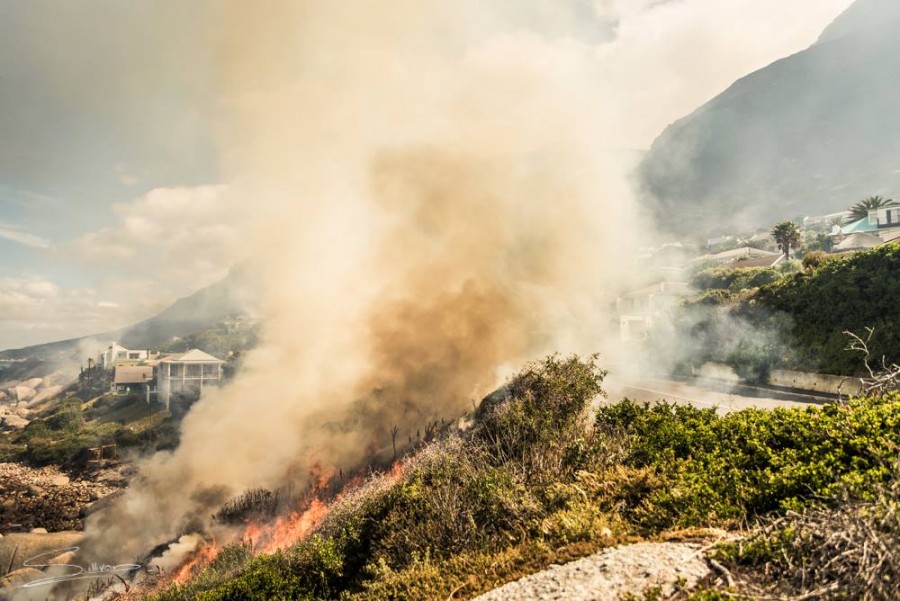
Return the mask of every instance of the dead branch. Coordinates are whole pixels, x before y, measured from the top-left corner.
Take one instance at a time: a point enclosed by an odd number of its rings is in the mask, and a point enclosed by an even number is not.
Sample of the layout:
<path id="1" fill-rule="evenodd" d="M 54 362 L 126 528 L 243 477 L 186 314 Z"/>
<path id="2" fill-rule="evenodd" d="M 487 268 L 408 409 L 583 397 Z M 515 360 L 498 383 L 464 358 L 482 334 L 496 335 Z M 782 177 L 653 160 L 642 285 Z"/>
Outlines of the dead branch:
<path id="1" fill-rule="evenodd" d="M 862 353 L 865 367 L 870 376 L 859 379 L 863 396 L 881 396 L 891 391 L 900 390 L 900 365 L 893 363 L 888 365 L 885 357 L 881 356 L 881 365 L 873 367 L 871 363 L 871 353 L 869 346 L 875 332 L 874 328 L 866 327 L 867 336 L 864 338 L 851 331 L 843 331 L 851 340 L 847 347 L 848 350 Z"/>

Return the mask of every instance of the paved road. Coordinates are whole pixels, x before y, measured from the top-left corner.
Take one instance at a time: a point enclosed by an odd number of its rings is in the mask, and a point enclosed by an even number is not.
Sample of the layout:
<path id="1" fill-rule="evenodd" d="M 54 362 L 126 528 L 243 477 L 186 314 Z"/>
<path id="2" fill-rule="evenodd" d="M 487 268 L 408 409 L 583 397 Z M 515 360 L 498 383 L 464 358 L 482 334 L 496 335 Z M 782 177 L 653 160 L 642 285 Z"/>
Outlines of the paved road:
<path id="1" fill-rule="evenodd" d="M 609 401 L 616 401 L 624 397 L 637 401 L 656 401 L 662 399 L 677 403 L 687 403 L 700 407 L 716 407 L 721 413 L 753 407 L 765 409 L 780 407 L 803 406 L 828 402 L 827 398 L 780 390 L 739 385 L 732 386 L 719 382 L 698 380 L 684 381 L 669 379 L 646 378 L 638 379 L 620 379 L 610 378 L 605 383 L 604 387 L 609 394 Z"/>

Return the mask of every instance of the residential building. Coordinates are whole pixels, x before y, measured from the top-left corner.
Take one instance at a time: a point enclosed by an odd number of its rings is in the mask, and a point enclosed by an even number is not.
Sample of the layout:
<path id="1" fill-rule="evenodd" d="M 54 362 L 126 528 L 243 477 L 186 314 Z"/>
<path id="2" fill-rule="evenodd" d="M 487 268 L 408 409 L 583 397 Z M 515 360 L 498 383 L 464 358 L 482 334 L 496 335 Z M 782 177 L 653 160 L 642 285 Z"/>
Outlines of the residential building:
<path id="1" fill-rule="evenodd" d="M 871 233 L 858 232 L 844 236 L 843 239 L 832 247 L 833 252 L 838 253 L 871 249 L 884 243 L 879 236 Z"/>
<path id="2" fill-rule="evenodd" d="M 102 369 L 112 370 L 118 365 L 133 365 L 150 360 L 158 356 L 158 353 L 148 350 L 133 350 L 125 348 L 116 342 L 112 342 L 106 349 L 100 352 L 97 363 Z"/>
<path id="3" fill-rule="evenodd" d="M 153 366 L 147 365 L 119 365 L 114 368 L 114 374 L 112 384 L 112 392 L 118 395 L 139 394 L 145 396 L 148 402 L 153 388 L 154 378 L 154 370 Z"/>
<path id="4" fill-rule="evenodd" d="M 172 397 L 177 394 L 198 393 L 207 387 L 216 385 L 222 380 L 224 361 L 210 355 L 198 349 L 192 349 L 183 354 L 159 360 L 157 367 L 157 388 L 160 401 L 169 407 Z"/>
<path id="5" fill-rule="evenodd" d="M 684 298 L 695 295 L 697 291 L 688 284 L 681 282 L 673 282 L 663 281 L 648 287 L 633 291 L 622 296 L 617 299 L 617 310 L 620 320 L 620 336 L 622 341 L 638 340 L 646 338 L 651 329 L 668 315 Z"/>
<path id="6" fill-rule="evenodd" d="M 694 264 L 706 262 L 713 262 L 721 264 L 726 264 L 749 259 L 764 258 L 771 258 L 773 264 L 783 254 L 747 246 L 714 254 L 707 254 L 694 259 L 689 263 Z"/>
<path id="7" fill-rule="evenodd" d="M 841 227 L 836 227 L 832 234 L 835 245 L 839 245 L 845 237 L 854 234 L 871 234 L 879 237 L 883 243 L 896 237 L 900 232 L 900 203 L 894 202 L 886 206 L 869 211 L 868 216 Z"/>

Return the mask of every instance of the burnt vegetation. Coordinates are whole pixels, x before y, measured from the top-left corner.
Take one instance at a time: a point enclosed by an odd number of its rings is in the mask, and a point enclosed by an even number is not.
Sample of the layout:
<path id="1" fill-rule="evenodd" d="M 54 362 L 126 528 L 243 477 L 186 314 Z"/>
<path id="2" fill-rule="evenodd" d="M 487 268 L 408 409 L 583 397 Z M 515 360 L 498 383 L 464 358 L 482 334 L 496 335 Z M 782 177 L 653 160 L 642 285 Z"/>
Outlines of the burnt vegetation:
<path id="1" fill-rule="evenodd" d="M 823 407 L 769 411 L 747 410 L 722 416 L 711 410 L 666 404 L 604 403 L 592 412 L 591 403 L 601 398 L 605 372 L 591 359 L 551 357 L 526 369 L 478 406 L 468 430 L 444 433 L 400 461 L 402 475 L 376 474 L 335 501 L 324 521 L 310 537 L 276 554 L 255 556 L 244 544 L 231 545 L 195 579 L 157 594 L 156 599 L 396 599 L 468 598 L 553 563 L 577 558 L 614 544 L 713 527 L 745 532 L 743 543 L 722 546 L 713 559 L 721 568 L 702 591 L 680 592 L 681 598 L 720 599 L 779 594 L 808 599 L 896 599 L 894 541 L 896 537 L 897 442 L 900 437 L 900 394 L 892 393 Z M 252 491 L 226 508 L 222 518 L 263 511 L 272 504 L 265 491 Z"/>

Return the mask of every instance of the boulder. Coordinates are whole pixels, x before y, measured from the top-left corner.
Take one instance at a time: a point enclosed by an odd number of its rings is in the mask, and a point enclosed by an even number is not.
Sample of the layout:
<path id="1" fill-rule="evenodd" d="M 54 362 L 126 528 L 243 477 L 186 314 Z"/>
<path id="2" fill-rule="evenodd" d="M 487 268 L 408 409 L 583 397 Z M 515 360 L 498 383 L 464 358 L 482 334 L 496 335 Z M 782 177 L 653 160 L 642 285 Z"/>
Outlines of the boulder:
<path id="1" fill-rule="evenodd" d="M 14 387 L 15 397 L 18 402 L 26 402 L 33 398 L 37 393 L 30 387 L 23 385 L 18 386 Z"/>
<path id="2" fill-rule="evenodd" d="M 35 528 L 31 529 L 30 533 L 35 534 L 47 534 L 48 532 L 46 528 L 37 527 L 39 528 Z"/>
<path id="3" fill-rule="evenodd" d="M 38 404 L 44 401 L 52 399 L 60 393 L 65 388 L 60 385 L 45 387 L 32 398 L 28 403 L 31 406 Z"/>
<path id="4" fill-rule="evenodd" d="M 76 551 L 67 551 L 47 561 L 47 563 L 51 565 L 72 564 L 74 559 L 76 555 Z"/>
<path id="5" fill-rule="evenodd" d="M 46 496 L 47 492 L 44 488 L 35 484 L 30 484 L 27 488 L 26 496 L 30 496 L 41 497 Z"/>
<path id="6" fill-rule="evenodd" d="M 22 383 L 32 389 L 36 389 L 44 382 L 43 378 L 39 378 L 35 377 L 37 378 L 32 378 Z"/>
<path id="7" fill-rule="evenodd" d="M 28 583 L 44 577 L 43 572 L 34 568 L 26 567 L 12 571 L 4 577 L 0 579 L 0 589 L 8 589 L 17 588 Z"/>
<path id="8" fill-rule="evenodd" d="M 64 474 L 58 474 L 60 475 L 51 476 L 48 481 L 50 485 L 59 487 L 64 486 L 70 484 L 70 478 Z"/>
<path id="9" fill-rule="evenodd" d="M 0 542 L 0 564 L 5 570 L 8 565 L 11 570 L 17 570 L 22 567 L 24 562 L 39 555 L 54 551 L 60 551 L 52 555 L 57 557 L 67 548 L 77 545 L 83 533 L 72 531 L 45 534 L 31 533 L 8 533 Z"/>
<path id="10" fill-rule="evenodd" d="M 22 418 L 17 415 L 4 415 L 0 420 L 0 426 L 5 429 L 12 430 L 17 430 L 25 428 L 30 423 L 29 420 Z"/>

